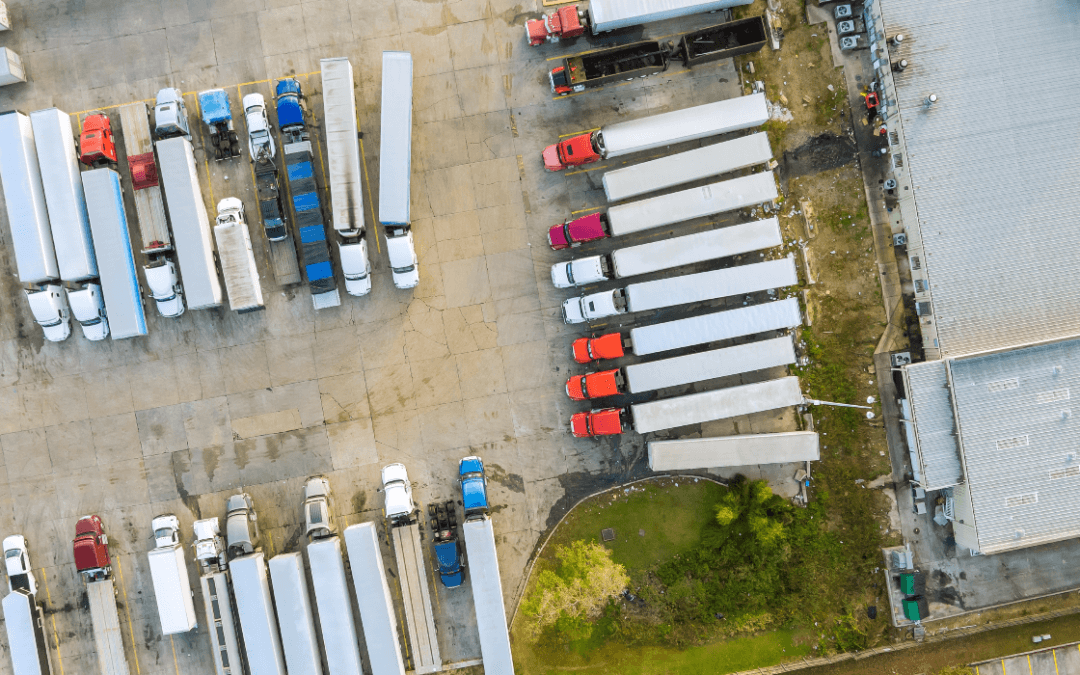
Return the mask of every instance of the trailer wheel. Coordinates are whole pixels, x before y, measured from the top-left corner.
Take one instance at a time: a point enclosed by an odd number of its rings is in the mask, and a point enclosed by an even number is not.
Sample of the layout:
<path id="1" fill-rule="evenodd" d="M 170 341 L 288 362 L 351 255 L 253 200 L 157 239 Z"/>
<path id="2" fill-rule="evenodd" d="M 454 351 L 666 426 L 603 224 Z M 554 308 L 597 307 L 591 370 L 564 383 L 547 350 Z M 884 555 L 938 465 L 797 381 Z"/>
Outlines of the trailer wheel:
<path id="1" fill-rule="evenodd" d="M 230 130 L 229 135 L 230 142 L 234 144 L 238 144 L 238 137 L 236 132 L 235 131 L 231 131 Z"/>
<path id="2" fill-rule="evenodd" d="M 435 513 L 435 504 L 433 503 L 429 503 L 428 506 L 428 513 L 429 517 L 434 517 Z"/>
<path id="3" fill-rule="evenodd" d="M 434 519 L 430 520 L 430 524 L 432 531 L 436 531 L 439 529 L 437 521 Z"/>

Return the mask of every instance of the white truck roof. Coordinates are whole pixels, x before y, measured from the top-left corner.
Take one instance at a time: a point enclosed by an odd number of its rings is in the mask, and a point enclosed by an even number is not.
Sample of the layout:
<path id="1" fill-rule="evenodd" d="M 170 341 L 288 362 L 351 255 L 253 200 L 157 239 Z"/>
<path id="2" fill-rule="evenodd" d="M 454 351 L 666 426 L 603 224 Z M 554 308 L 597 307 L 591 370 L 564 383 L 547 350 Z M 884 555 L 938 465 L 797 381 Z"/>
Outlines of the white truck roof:
<path id="1" fill-rule="evenodd" d="M 59 279 L 59 268 L 57 263 L 31 123 L 28 117 L 16 111 L 0 114 L 0 173 L 20 283 L 36 283 Z"/>
<path id="2" fill-rule="evenodd" d="M 491 518 L 484 516 L 465 521 L 462 526 L 471 578 L 471 584 L 485 675 L 513 675 L 514 671 L 506 618 L 500 572 Z"/>
<path id="3" fill-rule="evenodd" d="M 815 461 L 820 460 L 819 435 L 811 431 L 789 432 L 727 436 L 707 438 L 693 438 L 648 442 L 648 461 L 651 471 L 692 470 L 710 468 L 733 467 Z"/>
<path id="4" fill-rule="evenodd" d="M 410 52 L 384 51 L 382 55 L 382 79 L 379 196 L 379 221 L 385 225 L 408 225 L 410 221 L 411 135 L 412 130 L 413 70 L 412 58 Z"/>
<path id="5" fill-rule="evenodd" d="M 801 311 L 796 297 L 692 317 L 631 329 L 630 338 L 634 353 L 640 356 L 743 336 L 796 327 L 802 323 Z"/>
<path id="6" fill-rule="evenodd" d="M 0 86 L 4 86 L 25 81 L 25 72 L 19 55 L 8 47 L 0 47 Z"/>
<path id="7" fill-rule="evenodd" d="M 603 128 L 601 132 L 607 159 L 611 158 L 745 129 L 762 125 L 769 119 L 767 103 L 763 93 L 715 102 L 614 124 Z M 652 4 L 653 0 L 636 0 L 639 5 Z"/>
<path id="8" fill-rule="evenodd" d="M 340 539 L 335 536 L 310 543 L 307 547 L 307 553 L 324 648 L 329 672 L 333 675 L 360 675 L 363 671 L 358 645 L 356 627 L 342 557 Z"/>
<path id="9" fill-rule="evenodd" d="M 633 428 L 641 434 L 755 413 L 801 404 L 803 400 L 798 378 L 791 376 L 765 382 L 713 390 L 672 398 L 631 405 Z"/>
<path id="10" fill-rule="evenodd" d="M 400 646 L 396 617 L 382 559 L 382 554 L 374 523 L 367 522 L 347 527 L 343 532 L 347 549 L 372 675 L 404 675 L 405 669 Z"/>
<path id="11" fill-rule="evenodd" d="M 117 608 L 116 591 L 112 577 L 86 583 L 86 587 L 93 628 L 93 633 L 99 668 L 101 675 L 130 675 L 131 671 L 124 647 Z"/>
<path id="12" fill-rule="evenodd" d="M 278 615 L 278 623 L 288 672 L 322 675 L 321 658 L 316 638 L 313 616 L 301 554 L 297 552 L 279 554 L 269 560 L 269 565 L 273 586 L 273 593 Z"/>
<path id="13" fill-rule="evenodd" d="M 33 595 L 22 589 L 15 589 L 2 599 L 3 614 L 7 635 L 13 675 L 49 675 L 51 671 L 49 666 L 47 648 L 42 625 L 43 618 Z"/>
<path id="14" fill-rule="evenodd" d="M 611 255 L 615 277 L 620 278 L 649 273 L 742 254 L 782 245 L 783 241 L 777 217 L 715 229 L 679 237 L 663 239 L 613 251 Z"/>
<path id="15" fill-rule="evenodd" d="M 606 212 L 612 236 L 620 236 L 694 219 L 731 211 L 775 200 L 778 196 L 777 186 L 772 171 L 760 173 L 615 206 Z"/>
<path id="16" fill-rule="evenodd" d="M 222 291 L 214 258 L 210 224 L 198 179 L 192 147 L 185 137 L 175 137 L 157 142 L 160 177 L 164 187 L 180 271 L 188 308 L 193 310 L 219 306 L 222 302 Z"/>
<path id="17" fill-rule="evenodd" d="M 352 64 L 347 57 L 325 58 L 320 61 L 327 147 L 331 209 L 331 225 L 339 232 L 356 230 L 363 231 L 365 227 L 363 194 L 361 186 L 361 164 L 358 140 L 358 126 Z"/>
<path id="18" fill-rule="evenodd" d="M 119 174 L 110 169 L 100 168 L 81 173 L 95 249 L 99 252 L 101 287 L 113 340 L 146 335 L 147 329 L 140 285 L 137 278 Z"/>
<path id="19" fill-rule="evenodd" d="M 260 309 L 265 306 L 258 271 L 252 249 L 248 227 L 245 221 L 233 218 L 228 222 L 220 222 L 213 228 L 231 310 L 241 312 Z"/>
<path id="20" fill-rule="evenodd" d="M 596 33 L 699 13 L 711 12 L 736 6 L 750 4 L 753 0 L 590 0 L 589 11 L 594 27 L 592 32 Z"/>
<path id="21" fill-rule="evenodd" d="M 233 590 L 247 657 L 250 675 L 286 675 L 285 662 L 278 632 L 277 619 L 268 585 L 266 563 L 261 551 L 230 560 Z"/>
<path id="22" fill-rule="evenodd" d="M 151 549 L 148 553 L 148 557 L 162 632 L 165 635 L 189 632 L 197 623 L 183 546 L 178 545 L 173 547 Z"/>
<path id="23" fill-rule="evenodd" d="M 83 188 L 70 118 L 67 114 L 54 107 L 33 112 L 30 116 L 39 164 L 49 168 L 41 174 L 56 256 L 61 280 L 74 282 L 83 281 L 97 276 L 98 271 Z"/>
<path id="24" fill-rule="evenodd" d="M 721 175 L 768 162 L 773 157 L 767 133 L 757 132 L 740 138 L 662 157 L 638 164 L 605 172 L 602 181 L 608 202 L 615 202 L 717 175 Z"/>
<path id="25" fill-rule="evenodd" d="M 630 394 L 650 391 L 791 364 L 797 360 L 790 335 L 776 338 L 650 362 L 625 366 L 627 387 Z"/>
<path id="26" fill-rule="evenodd" d="M 739 295 L 783 287 L 796 284 L 798 280 L 794 260 L 791 256 L 780 259 L 681 276 L 664 278 L 653 281 L 630 284 L 625 288 L 629 312 L 639 312 Z"/>

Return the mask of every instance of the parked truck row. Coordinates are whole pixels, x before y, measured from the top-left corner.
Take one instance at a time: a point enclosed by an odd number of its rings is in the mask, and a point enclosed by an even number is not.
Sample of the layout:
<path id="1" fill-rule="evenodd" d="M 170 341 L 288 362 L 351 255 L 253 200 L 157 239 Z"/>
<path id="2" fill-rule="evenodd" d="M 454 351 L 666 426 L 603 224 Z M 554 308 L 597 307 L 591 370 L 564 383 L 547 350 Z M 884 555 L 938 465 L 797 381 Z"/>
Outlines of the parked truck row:
<path id="1" fill-rule="evenodd" d="M 749 0 L 655 0 L 645 3 L 638 0 L 591 0 L 588 10 L 584 10 L 575 5 L 564 6 L 547 15 L 526 22 L 526 36 L 531 46 L 537 46 L 547 42 L 557 43 L 562 39 L 574 38 L 589 32 L 594 35 L 628 27 L 648 24 L 653 22 L 701 13 L 713 12 L 737 6 L 751 4 Z"/>

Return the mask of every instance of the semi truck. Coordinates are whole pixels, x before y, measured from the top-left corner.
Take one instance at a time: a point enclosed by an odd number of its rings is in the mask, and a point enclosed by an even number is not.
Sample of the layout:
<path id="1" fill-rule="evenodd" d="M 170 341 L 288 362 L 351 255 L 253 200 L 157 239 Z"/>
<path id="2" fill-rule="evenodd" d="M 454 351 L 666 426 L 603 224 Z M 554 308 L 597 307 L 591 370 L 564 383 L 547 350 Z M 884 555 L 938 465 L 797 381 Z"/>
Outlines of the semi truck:
<path id="1" fill-rule="evenodd" d="M 606 172 L 601 179 L 607 200 L 612 203 L 679 185 L 768 163 L 773 157 L 767 133 L 757 132 L 729 141 L 718 143 Z"/>
<path id="2" fill-rule="evenodd" d="M 259 211 L 263 225 L 263 230 L 268 242 L 270 262 L 275 279 L 280 286 L 288 286 L 299 283 L 302 279 L 297 260 L 294 239 L 288 228 L 286 213 L 280 189 L 277 166 L 274 161 L 262 156 L 255 164 L 254 170 Z"/>
<path id="3" fill-rule="evenodd" d="M 261 550 L 230 560 L 231 578 L 238 616 L 242 631 L 245 653 L 250 675 L 286 675 L 286 666 L 279 634 L 277 617 L 269 589 L 266 561 Z"/>
<path id="4" fill-rule="evenodd" d="M 786 299 L 701 315 L 658 324 L 634 328 L 625 336 L 617 332 L 594 337 L 577 338 L 572 345 L 572 355 L 575 361 L 582 364 L 599 360 L 620 358 L 629 353 L 641 356 L 735 338 L 791 329 L 802 324 L 801 312 L 797 298 Z"/>
<path id="5" fill-rule="evenodd" d="M 398 632 L 397 620 L 387 580 L 375 523 L 366 522 L 346 527 L 343 533 L 346 546 L 372 675 L 405 675 L 405 667 Z"/>
<path id="6" fill-rule="evenodd" d="M 108 540 L 99 517 L 95 515 L 81 517 L 76 524 L 73 551 L 76 569 L 85 580 L 93 628 L 95 646 L 101 675 L 130 675 L 130 669 L 124 648 L 116 602 L 116 593 L 112 576 L 111 560 L 108 549 Z"/>
<path id="7" fill-rule="evenodd" d="M 557 42 L 561 39 L 580 36 L 588 30 L 594 35 L 618 29 L 696 14 L 716 11 L 742 5 L 751 4 L 751 0 L 653 0 L 649 2 L 638 0 L 590 0 L 589 10 L 583 10 L 574 5 L 565 6 L 539 19 L 526 21 L 526 36 L 531 46 L 537 46 L 546 42 Z"/>
<path id="8" fill-rule="evenodd" d="M 222 294 L 211 238 L 210 224 L 199 181 L 191 143 L 183 136 L 177 136 L 156 142 L 161 180 L 163 181 L 177 257 L 188 307 L 194 310 L 221 306 Z"/>
<path id="9" fill-rule="evenodd" d="M 394 285 L 401 289 L 413 288 L 419 284 L 418 262 L 410 229 L 410 200 L 413 66 L 411 54 L 407 52 L 384 51 L 383 58 L 381 113 L 380 182 L 379 218 L 387 238 L 387 249 Z"/>
<path id="10" fill-rule="evenodd" d="M 141 290 L 136 272 L 119 174 L 109 168 L 99 168 L 82 173 L 82 180 L 97 259 L 99 263 L 101 288 L 113 340 L 146 335 L 147 330 Z"/>
<path id="11" fill-rule="evenodd" d="M 214 148 L 214 158 L 218 161 L 240 156 L 241 152 L 241 146 L 232 121 L 231 106 L 228 94 L 224 89 L 213 89 L 200 92 L 197 98 L 203 121 L 209 131 L 211 143 Z"/>
<path id="12" fill-rule="evenodd" d="M 631 284 L 624 287 L 566 300 L 563 305 L 564 323 L 571 324 L 593 321 L 611 316 L 652 310 L 781 288 L 798 283 L 794 259 L 789 256 L 780 259 Z"/>
<path id="13" fill-rule="evenodd" d="M 453 500 L 449 500 L 441 504 L 429 504 L 428 513 L 433 534 L 432 538 L 433 550 L 441 582 L 445 588 L 455 588 L 461 586 L 464 580 L 464 566 L 462 562 L 458 541 L 457 515 Z"/>
<path id="14" fill-rule="evenodd" d="M 363 671 L 358 645 L 356 625 L 352 609 L 342 556 L 340 540 L 336 535 L 313 541 L 306 548 L 327 666 L 330 675 L 361 675 Z"/>
<path id="15" fill-rule="evenodd" d="M 570 399 L 580 401 L 624 394 L 659 390 L 749 372 L 792 364 L 796 359 L 791 337 L 785 336 L 767 340 L 627 366 L 621 368 L 573 376 L 566 381 L 565 391 Z"/>
<path id="16" fill-rule="evenodd" d="M 145 103 L 138 102 L 120 106 L 119 111 L 142 244 L 141 252 L 149 258 L 144 273 L 153 298 L 160 314 L 165 317 L 177 318 L 184 313 L 183 293 L 177 275 L 171 237 L 161 190 L 149 121 L 149 111 Z M 170 112 L 173 104 L 166 104 Z"/>
<path id="17" fill-rule="evenodd" d="M 468 562 L 472 569 L 472 591 L 484 672 L 491 675 L 512 675 L 514 671 L 497 554 L 486 489 L 487 483 L 483 463 L 479 457 L 471 456 L 459 461 L 459 475 L 465 518 L 462 526 Z"/>
<path id="18" fill-rule="evenodd" d="M 548 233 L 549 244 L 554 251 L 579 245 L 585 242 L 612 236 L 622 236 L 774 201 L 779 195 L 772 171 L 764 172 L 624 204 L 613 206 L 605 213 L 592 214 L 551 227 Z"/>
<path id="19" fill-rule="evenodd" d="M 359 134 L 352 65 L 347 57 L 324 58 L 320 61 L 323 92 L 324 124 L 326 132 L 331 210 L 331 225 L 340 235 L 349 238 L 363 236 L 365 229 L 363 196 L 361 186 L 361 165 L 358 138 Z"/>
<path id="20" fill-rule="evenodd" d="M 197 623 L 184 552 L 179 535 L 179 521 L 174 514 L 164 514 L 154 518 L 151 525 L 154 533 L 156 547 L 147 553 L 161 627 L 163 635 L 186 633 L 196 627 Z"/>
<path id="21" fill-rule="evenodd" d="M 279 623 L 281 639 L 287 670 L 293 673 L 303 673 L 313 675 L 322 675 L 323 671 L 315 632 L 314 619 L 300 552 L 278 554 L 269 560 L 269 565 L 276 607 L 282 619 Z"/>
<path id="22" fill-rule="evenodd" d="M 244 215 L 244 204 L 239 198 L 230 197 L 219 201 L 214 233 L 231 310 L 241 313 L 256 311 L 264 308 L 264 301 L 247 225 Z"/>
<path id="23" fill-rule="evenodd" d="M 542 154 L 545 168 L 552 171 L 659 148 L 759 126 L 769 119 L 768 108 L 764 93 L 758 93 L 612 124 L 598 130 L 571 137 L 545 148 Z"/>
<path id="24" fill-rule="evenodd" d="M 743 254 L 782 245 L 783 241 L 777 217 L 769 219 L 715 229 L 684 236 L 660 240 L 616 250 L 611 253 L 554 264 L 551 269 L 552 283 L 557 288 L 568 288 L 582 286 L 607 280 L 624 278 Z"/>
<path id="25" fill-rule="evenodd" d="M 196 520 L 193 526 L 195 541 L 194 546 L 196 560 L 200 569 L 200 583 L 202 590 L 209 637 L 211 641 L 216 675 L 242 675 L 246 672 L 244 655 L 240 647 L 239 632 L 235 607 L 230 594 L 230 584 L 227 559 L 220 532 L 218 518 Z"/>
<path id="26" fill-rule="evenodd" d="M 171 88 L 163 88 L 157 93 L 155 101 L 155 132 L 159 140 L 176 136 L 184 136 L 190 139 L 190 130 L 186 107 L 182 93 L 179 89 Z"/>
<path id="27" fill-rule="evenodd" d="M 9 651 L 11 658 L 13 675 L 51 675 L 52 671 L 49 658 L 44 628 L 44 616 L 34 594 L 23 588 L 14 588 L 2 601 L 3 616 L 7 634 Z"/>
<path id="28" fill-rule="evenodd" d="M 419 511 L 413 502 L 411 487 L 405 467 L 400 464 L 389 464 L 382 469 L 382 477 L 386 516 L 396 560 L 412 659 L 413 670 L 417 673 L 435 672 L 441 669 L 442 663 L 433 617 L 425 558 L 421 537 Z"/>
<path id="29" fill-rule="evenodd" d="M 82 129 L 79 136 L 79 161 L 91 168 L 116 164 L 118 160 L 116 150 L 115 140 L 111 127 L 111 121 L 107 114 L 97 112 L 86 115 L 82 122 Z"/>

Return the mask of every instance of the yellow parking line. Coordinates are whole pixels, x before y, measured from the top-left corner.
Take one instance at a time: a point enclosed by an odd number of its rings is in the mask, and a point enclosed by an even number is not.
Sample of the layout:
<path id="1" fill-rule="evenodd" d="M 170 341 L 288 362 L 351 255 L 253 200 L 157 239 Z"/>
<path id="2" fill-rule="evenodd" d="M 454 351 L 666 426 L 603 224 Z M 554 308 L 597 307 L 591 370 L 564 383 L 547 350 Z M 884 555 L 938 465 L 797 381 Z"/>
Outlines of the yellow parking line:
<path id="1" fill-rule="evenodd" d="M 377 219 L 374 210 L 372 197 L 366 164 L 366 154 L 364 150 L 363 140 L 361 137 L 359 140 L 362 158 L 362 174 L 364 181 L 365 187 L 368 197 L 369 210 L 371 211 L 372 219 L 374 225 L 381 225 Z M 377 250 L 381 255 L 381 240 L 376 231 L 375 239 L 376 239 Z"/>
<path id="2" fill-rule="evenodd" d="M 559 135 L 559 138 L 565 138 L 584 134 L 588 133 L 592 133 L 593 131 L 597 131 L 601 128 L 597 127 L 598 128 L 594 128 L 582 131 L 578 131 L 566 134 Z"/>
<path id="3" fill-rule="evenodd" d="M 574 211 L 571 212 L 571 215 L 575 215 L 591 211 L 595 211 L 603 208 L 598 206 L 599 207 L 592 207 L 585 209 Z"/>
<path id="4" fill-rule="evenodd" d="M 116 559 L 117 567 L 124 596 L 124 611 L 129 627 L 129 632 L 132 643 L 136 666 L 137 673 L 141 675 L 141 668 L 139 663 L 137 645 L 135 641 L 133 630 L 133 624 L 129 608 L 128 598 L 126 590 L 126 586 L 123 579 L 122 565 L 119 556 Z"/>
<path id="5" fill-rule="evenodd" d="M 60 653 L 57 628 L 56 629 L 55 611 L 51 616 L 53 631 L 54 642 L 60 674 L 63 675 L 64 671 L 62 663 L 62 657 Z M 42 573 L 47 595 L 47 600 L 50 606 L 52 605 L 51 594 L 47 579 L 47 572 L 45 568 L 41 568 Z"/>
<path id="6" fill-rule="evenodd" d="M 174 667 L 177 675 L 179 675 L 178 659 L 176 653 L 174 640 L 172 635 L 170 635 L 170 642 L 174 659 Z"/>
<path id="7" fill-rule="evenodd" d="M 273 556 L 274 548 L 272 533 L 267 529 L 267 536 L 269 543 L 270 555 Z"/>
<path id="8" fill-rule="evenodd" d="M 1006 672 L 1004 659 L 1001 659 L 1002 675 L 1006 675 Z"/>
<path id="9" fill-rule="evenodd" d="M 1059 672 L 1056 655 L 1056 649 L 1051 651 L 1052 652 L 1054 660 L 1055 669 L 1055 673 L 1058 674 Z"/>
<path id="10" fill-rule="evenodd" d="M 1028 654 L 1027 659 L 1029 670 L 1029 675 L 1033 675 L 1033 672 L 1031 662 L 1031 658 Z"/>
<path id="11" fill-rule="evenodd" d="M 438 564 L 437 559 L 428 558 L 432 565 L 432 568 L 430 572 L 431 580 L 431 586 L 435 589 L 436 605 L 436 611 L 441 613 L 441 604 L 439 594 L 439 584 L 436 583 L 435 570 Z M 424 543 L 421 539 L 421 545 Z"/>

